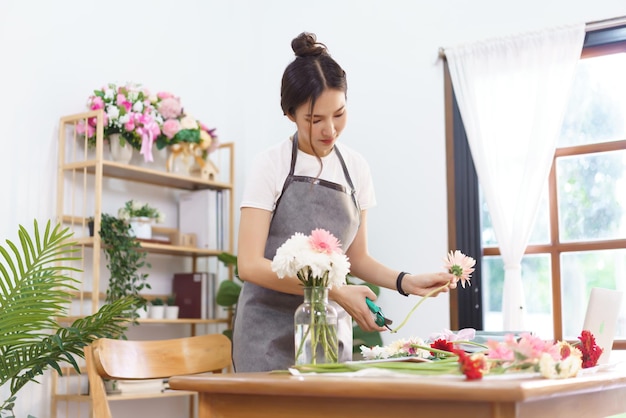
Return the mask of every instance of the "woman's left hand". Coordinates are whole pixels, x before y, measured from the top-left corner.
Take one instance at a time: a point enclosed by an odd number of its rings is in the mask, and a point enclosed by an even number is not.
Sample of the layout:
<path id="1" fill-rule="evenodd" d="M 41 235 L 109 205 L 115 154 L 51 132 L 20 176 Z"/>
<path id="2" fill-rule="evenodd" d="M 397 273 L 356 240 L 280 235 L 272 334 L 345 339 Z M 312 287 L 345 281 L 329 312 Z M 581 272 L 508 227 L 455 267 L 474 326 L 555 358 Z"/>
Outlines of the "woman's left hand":
<path id="1" fill-rule="evenodd" d="M 402 290 L 406 293 L 420 296 L 424 296 L 439 288 L 439 291 L 430 296 L 435 296 L 442 292 L 448 292 L 449 289 L 455 289 L 457 286 L 458 278 L 451 273 L 443 272 L 437 272 L 439 273 L 409 274 L 405 275 L 402 280 Z"/>

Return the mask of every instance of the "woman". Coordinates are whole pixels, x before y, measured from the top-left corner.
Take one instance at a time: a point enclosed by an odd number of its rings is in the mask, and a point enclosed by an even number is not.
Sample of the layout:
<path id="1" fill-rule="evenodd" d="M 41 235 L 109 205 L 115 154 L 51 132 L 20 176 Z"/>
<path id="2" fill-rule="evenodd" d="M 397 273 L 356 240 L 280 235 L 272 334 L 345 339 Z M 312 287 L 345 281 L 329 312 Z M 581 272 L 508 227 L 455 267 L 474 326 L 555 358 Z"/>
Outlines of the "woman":
<path id="1" fill-rule="evenodd" d="M 317 42 L 314 34 L 302 33 L 291 42 L 296 58 L 284 71 L 281 89 L 281 106 L 285 115 L 296 125 L 296 134 L 259 155 L 249 174 L 242 201 L 238 243 L 238 274 L 245 283 L 238 302 L 233 335 L 233 361 L 236 372 L 263 371 L 285 369 L 294 363 L 294 343 L 293 320 L 294 311 L 302 302 L 302 286 L 296 277 L 279 280 L 271 268 L 271 261 L 278 247 L 296 232 L 308 234 L 315 228 L 326 229 L 338 238 L 351 263 L 351 273 L 358 278 L 379 286 L 398 290 L 403 295 L 422 295 L 449 282 L 449 288 L 456 288 L 456 277 L 448 273 L 412 275 L 386 267 L 369 255 L 367 245 L 367 210 L 376 203 L 368 164 L 361 155 L 337 141 L 346 124 L 346 100 L 347 84 L 345 72 L 329 55 L 325 46 Z M 339 313 L 340 361 L 350 360 L 352 352 L 352 317 L 364 331 L 385 331 L 383 327 L 378 327 L 364 299 L 376 300 L 376 295 L 366 286 L 351 285 L 331 288 L 329 295 Z"/>

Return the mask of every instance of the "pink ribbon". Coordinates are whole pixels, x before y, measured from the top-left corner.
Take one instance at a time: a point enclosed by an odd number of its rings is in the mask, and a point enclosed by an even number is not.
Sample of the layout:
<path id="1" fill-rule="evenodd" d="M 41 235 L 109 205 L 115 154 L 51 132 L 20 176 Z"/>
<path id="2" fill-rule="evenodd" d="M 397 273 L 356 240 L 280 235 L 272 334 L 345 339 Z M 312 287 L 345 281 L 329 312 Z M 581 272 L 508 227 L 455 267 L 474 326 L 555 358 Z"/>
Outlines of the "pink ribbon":
<path id="1" fill-rule="evenodd" d="M 154 129 L 158 129 L 158 126 L 154 120 L 150 118 L 142 127 L 137 128 L 137 133 L 141 136 L 142 140 L 142 146 L 141 144 L 140 154 L 144 156 L 144 162 L 153 162 L 152 147 L 154 140 Z"/>

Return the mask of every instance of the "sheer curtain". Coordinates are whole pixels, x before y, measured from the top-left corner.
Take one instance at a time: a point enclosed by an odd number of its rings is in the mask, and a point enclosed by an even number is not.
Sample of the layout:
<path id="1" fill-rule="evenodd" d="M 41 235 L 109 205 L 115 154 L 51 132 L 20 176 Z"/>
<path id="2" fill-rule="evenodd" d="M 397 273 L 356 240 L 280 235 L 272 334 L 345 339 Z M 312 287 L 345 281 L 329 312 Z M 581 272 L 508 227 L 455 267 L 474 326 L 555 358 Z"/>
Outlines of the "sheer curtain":
<path id="1" fill-rule="evenodd" d="M 445 49 L 454 90 L 468 138 L 470 148 L 480 184 L 485 196 L 504 263 L 503 330 L 524 330 L 525 300 L 522 284 L 521 262 L 534 221 L 543 187 L 548 176 L 575 68 L 581 53 L 585 35 L 585 27 L 582 23 Z"/>

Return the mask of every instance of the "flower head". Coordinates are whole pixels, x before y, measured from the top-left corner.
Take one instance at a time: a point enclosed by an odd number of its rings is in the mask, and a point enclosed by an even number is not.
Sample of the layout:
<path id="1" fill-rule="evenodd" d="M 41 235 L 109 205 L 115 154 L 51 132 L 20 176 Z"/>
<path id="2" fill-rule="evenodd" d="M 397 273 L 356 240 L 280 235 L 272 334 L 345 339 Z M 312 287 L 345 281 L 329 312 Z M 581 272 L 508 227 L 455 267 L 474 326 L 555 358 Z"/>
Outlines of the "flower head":
<path id="1" fill-rule="evenodd" d="M 297 276 L 304 286 L 339 286 L 345 283 L 345 279 L 350 269 L 350 264 L 347 257 L 341 252 L 338 239 L 327 231 L 320 229 L 315 229 L 309 237 L 301 233 L 296 233 L 278 248 L 271 264 L 272 269 L 281 279 L 287 276 Z"/>
<path id="2" fill-rule="evenodd" d="M 477 353 L 469 355 L 462 350 L 456 350 L 455 352 L 458 356 L 458 361 L 460 365 L 461 372 L 465 375 L 467 380 L 475 380 L 482 379 L 484 373 L 489 370 L 489 369 L 484 353 Z"/>
<path id="3" fill-rule="evenodd" d="M 430 344 L 431 348 L 452 353 L 454 350 L 454 344 L 451 342 L 444 339 L 437 339 L 432 343 Z M 436 356 L 436 353 L 432 352 L 431 355 Z"/>
<path id="4" fill-rule="evenodd" d="M 582 368 L 588 368 L 596 366 L 598 361 L 600 357 L 603 352 L 603 348 L 599 347 L 596 343 L 594 335 L 588 330 L 583 330 L 578 338 L 581 343 L 578 343 L 578 347 L 582 353 Z"/>
<path id="5" fill-rule="evenodd" d="M 474 270 L 474 266 L 476 262 L 474 258 L 464 255 L 461 251 L 458 250 L 454 251 L 450 251 L 446 259 L 444 259 L 444 266 L 446 270 L 455 275 L 461 282 L 462 287 L 464 288 L 466 282 L 471 286 L 470 279 L 471 274 Z"/>
<path id="6" fill-rule="evenodd" d="M 334 252 L 341 252 L 341 246 L 339 240 L 333 235 L 329 232 L 323 229 L 316 229 L 311 232 L 310 238 L 310 243 L 314 250 L 320 252 L 320 253 L 331 254 Z"/>
<path id="7" fill-rule="evenodd" d="M 541 354 L 538 365 L 539 371 L 544 378 L 557 379 L 572 377 L 576 376 L 582 365 L 581 357 L 582 353 L 575 347 L 566 342 L 559 342 L 554 345 L 556 346 L 558 355 L 556 356 L 552 353 L 545 353 Z"/>
<path id="8" fill-rule="evenodd" d="M 431 357 L 430 351 L 426 349 L 428 345 L 422 338 L 413 337 L 408 339 L 400 339 L 393 342 L 388 345 L 382 347 L 377 345 L 371 348 L 363 345 L 360 348 L 363 358 L 368 360 L 406 357 L 412 357 L 427 358 Z"/>

